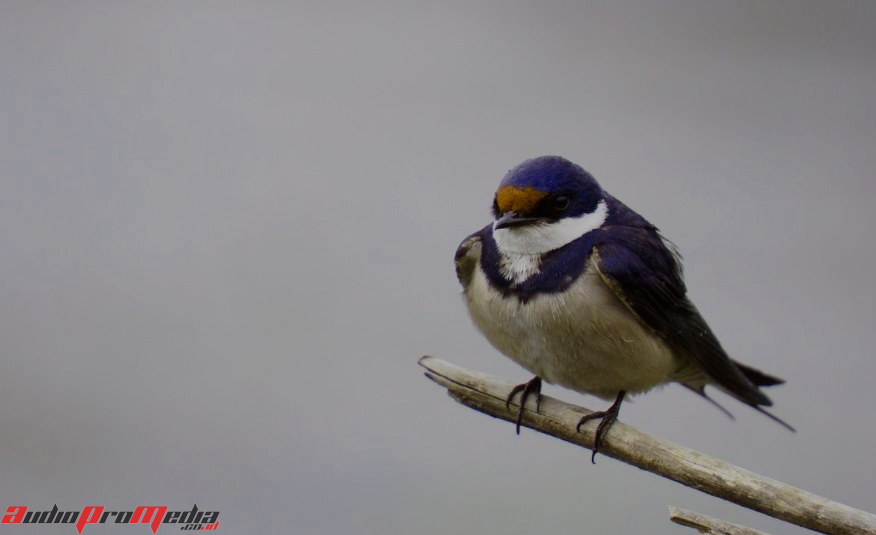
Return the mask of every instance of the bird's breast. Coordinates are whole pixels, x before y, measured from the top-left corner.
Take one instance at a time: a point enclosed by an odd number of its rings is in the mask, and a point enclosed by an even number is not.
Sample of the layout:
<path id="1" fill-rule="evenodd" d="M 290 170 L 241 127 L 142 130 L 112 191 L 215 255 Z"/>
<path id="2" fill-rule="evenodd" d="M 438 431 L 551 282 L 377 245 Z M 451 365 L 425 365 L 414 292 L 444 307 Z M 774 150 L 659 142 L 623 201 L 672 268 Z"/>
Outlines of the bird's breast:
<path id="1" fill-rule="evenodd" d="M 477 267 L 464 293 L 470 314 L 475 324 L 497 349 L 525 368 L 549 382 L 611 400 L 620 390 L 641 392 L 668 381 L 671 374 L 679 368 L 679 362 L 662 340 L 645 327 L 608 288 L 591 264 L 564 292 L 537 294 L 523 301 L 512 294 L 505 295 L 493 287 L 481 267 Z"/>

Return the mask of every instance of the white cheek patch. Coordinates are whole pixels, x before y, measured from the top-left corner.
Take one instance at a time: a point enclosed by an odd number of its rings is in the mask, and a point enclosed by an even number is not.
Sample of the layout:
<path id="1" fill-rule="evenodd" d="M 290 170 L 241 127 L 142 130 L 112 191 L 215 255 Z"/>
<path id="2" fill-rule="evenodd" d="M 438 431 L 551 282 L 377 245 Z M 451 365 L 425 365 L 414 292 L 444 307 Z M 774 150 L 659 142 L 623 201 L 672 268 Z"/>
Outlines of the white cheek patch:
<path id="1" fill-rule="evenodd" d="M 605 201 L 601 200 L 594 211 L 574 218 L 564 218 L 552 223 L 544 224 L 538 224 L 498 229 L 493 228 L 493 236 L 501 253 L 505 254 L 528 255 L 539 255 L 559 248 L 602 226 L 608 215 L 608 209 Z"/>

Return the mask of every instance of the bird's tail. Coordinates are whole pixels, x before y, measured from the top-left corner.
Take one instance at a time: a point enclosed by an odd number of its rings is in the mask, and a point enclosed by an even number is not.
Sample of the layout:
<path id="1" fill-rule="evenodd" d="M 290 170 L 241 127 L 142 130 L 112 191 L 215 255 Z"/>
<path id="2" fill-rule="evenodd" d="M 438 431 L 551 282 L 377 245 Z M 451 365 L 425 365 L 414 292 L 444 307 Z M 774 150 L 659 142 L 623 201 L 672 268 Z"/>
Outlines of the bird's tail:
<path id="1" fill-rule="evenodd" d="M 783 384 L 784 380 L 770 375 L 748 366 L 732 360 L 733 363 L 746 378 L 757 387 L 768 387 Z M 747 399 L 743 398 L 719 384 L 714 384 L 717 388 L 738 399 L 793 432 L 795 432 L 794 428 L 786 422 L 766 410 L 763 405 L 771 405 L 767 397 L 765 403 L 757 403 Z M 734 420 L 733 415 L 725 408 L 705 393 L 706 380 L 695 380 L 689 376 L 679 381 L 685 386 L 711 403 Z"/>

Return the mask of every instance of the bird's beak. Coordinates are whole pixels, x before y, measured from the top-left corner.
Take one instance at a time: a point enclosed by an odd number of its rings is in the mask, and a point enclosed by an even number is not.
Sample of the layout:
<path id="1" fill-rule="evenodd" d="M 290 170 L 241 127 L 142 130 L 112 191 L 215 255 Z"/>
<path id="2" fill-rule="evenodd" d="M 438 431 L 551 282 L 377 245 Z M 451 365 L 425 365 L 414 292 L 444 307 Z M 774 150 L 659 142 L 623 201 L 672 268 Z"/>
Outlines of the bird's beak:
<path id="1" fill-rule="evenodd" d="M 505 212 L 500 218 L 495 221 L 493 226 L 494 230 L 531 224 L 537 222 L 542 221 L 542 218 L 527 217 L 523 217 L 514 212 Z"/>

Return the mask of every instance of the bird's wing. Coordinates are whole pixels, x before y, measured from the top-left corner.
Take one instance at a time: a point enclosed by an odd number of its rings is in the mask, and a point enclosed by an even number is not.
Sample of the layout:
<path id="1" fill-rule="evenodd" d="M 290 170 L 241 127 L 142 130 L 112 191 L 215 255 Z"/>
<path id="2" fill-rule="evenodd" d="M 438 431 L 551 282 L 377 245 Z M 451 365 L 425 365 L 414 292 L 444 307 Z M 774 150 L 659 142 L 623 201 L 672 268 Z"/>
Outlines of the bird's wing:
<path id="1" fill-rule="evenodd" d="M 621 239 L 602 242 L 595 247 L 593 259 L 595 267 L 605 283 L 624 304 L 645 324 L 678 353 L 688 358 L 706 373 L 715 384 L 741 401 L 755 407 L 760 405 L 769 406 L 771 402 L 737 367 L 725 352 L 705 321 L 687 296 L 678 258 L 665 246 L 658 233 L 637 229 Z M 636 251 L 648 251 L 647 255 Z"/>
<path id="2" fill-rule="evenodd" d="M 480 231 L 465 238 L 458 247 L 455 255 L 456 275 L 464 289 L 468 287 L 481 255 L 482 244 L 481 231 Z"/>

